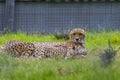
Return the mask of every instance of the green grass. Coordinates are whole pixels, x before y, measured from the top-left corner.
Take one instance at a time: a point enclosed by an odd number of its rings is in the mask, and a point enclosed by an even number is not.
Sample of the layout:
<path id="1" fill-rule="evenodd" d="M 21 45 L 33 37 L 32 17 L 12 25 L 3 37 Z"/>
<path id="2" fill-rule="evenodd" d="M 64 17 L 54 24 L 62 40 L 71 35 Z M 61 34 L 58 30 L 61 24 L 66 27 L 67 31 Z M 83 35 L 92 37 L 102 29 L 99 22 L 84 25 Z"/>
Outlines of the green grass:
<path id="1" fill-rule="evenodd" d="M 23 59 L 15 58 L 5 54 L 1 54 L 0 57 L 0 80 L 118 80 L 120 79 L 119 74 L 120 76 L 120 60 L 119 56 L 120 50 L 117 54 L 112 64 L 111 64 L 107 67 L 102 66 L 102 63 L 99 57 L 99 55 L 103 50 L 104 49 L 108 47 L 107 42 L 108 44 L 108 39 L 110 40 L 114 48 L 116 48 L 120 47 L 120 32 L 118 31 L 112 31 L 108 32 L 87 32 L 86 39 L 86 44 L 88 51 L 88 56 L 87 54 L 86 58 L 76 59 L 70 59 L 66 60 L 62 59 L 48 59 L 50 60 L 45 59 L 41 60 L 27 59 Z M 41 42 L 46 41 L 53 42 L 57 42 L 66 41 L 64 40 L 58 40 L 52 35 L 38 35 L 30 36 L 26 35 L 23 33 L 19 33 L 17 34 L 9 34 L 2 36 L 1 34 L 0 39 L 0 44 L 2 45 L 7 40 L 13 40 L 11 39 L 19 40 L 23 40 L 28 42 L 33 41 L 39 41 Z"/>
<path id="2" fill-rule="evenodd" d="M 49 42 L 58 41 L 56 42 L 60 41 L 58 42 L 63 41 L 65 40 L 59 40 L 55 39 L 55 38 L 52 34 L 50 35 L 35 35 L 31 36 L 23 33 L 21 32 L 16 34 L 11 34 L 1 35 L 0 38 L 0 44 L 4 44 L 6 42 L 4 41 L 11 40 L 21 40 L 29 42 L 32 41 L 46 42 L 47 41 Z"/>

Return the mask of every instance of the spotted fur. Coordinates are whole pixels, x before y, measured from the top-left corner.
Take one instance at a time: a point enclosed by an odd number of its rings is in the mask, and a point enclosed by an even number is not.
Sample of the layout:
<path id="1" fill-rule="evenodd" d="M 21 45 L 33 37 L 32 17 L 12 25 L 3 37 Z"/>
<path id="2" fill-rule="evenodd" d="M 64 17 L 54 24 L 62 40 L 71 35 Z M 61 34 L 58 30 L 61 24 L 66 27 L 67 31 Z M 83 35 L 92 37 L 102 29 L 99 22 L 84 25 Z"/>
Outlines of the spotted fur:
<path id="1" fill-rule="evenodd" d="M 33 43 L 29 42 L 26 42 L 18 40 L 10 40 L 6 42 L 3 47 L 4 47 L 4 51 L 5 51 L 10 54 L 12 54 L 12 55 L 17 57 L 24 56 L 30 56 L 34 53 L 36 49 Z"/>

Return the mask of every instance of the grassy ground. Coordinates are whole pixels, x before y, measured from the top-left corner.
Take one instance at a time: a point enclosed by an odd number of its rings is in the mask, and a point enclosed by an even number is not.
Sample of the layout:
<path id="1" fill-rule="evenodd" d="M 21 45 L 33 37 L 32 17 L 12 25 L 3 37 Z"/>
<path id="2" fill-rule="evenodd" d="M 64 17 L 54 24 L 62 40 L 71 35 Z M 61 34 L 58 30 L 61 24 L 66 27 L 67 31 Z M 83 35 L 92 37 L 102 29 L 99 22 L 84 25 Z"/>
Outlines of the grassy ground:
<path id="1" fill-rule="evenodd" d="M 115 49 L 116 48 L 120 47 L 120 32 L 118 31 L 111 31 L 107 32 L 87 32 L 86 39 L 86 46 L 88 50 L 88 56 L 87 54 L 86 58 L 76 59 L 70 59 L 66 60 L 60 59 L 52 59 L 48 60 L 46 59 L 40 60 L 26 59 L 22 59 L 14 58 L 8 55 L 2 54 L 0 56 L 0 80 L 118 80 L 120 79 L 119 74 L 120 76 L 120 61 L 119 54 L 120 52 L 118 52 L 112 64 L 111 64 L 107 67 L 102 66 L 102 63 L 100 59 L 99 54 L 103 52 L 103 48 L 104 49 L 108 47 L 107 42 L 108 42 L 108 38 Z M 51 41 L 57 42 L 64 41 L 66 40 L 58 40 L 52 35 L 39 35 L 29 36 L 22 33 L 17 33 L 19 34 L 8 34 L 3 36 L 2 34 L 0 37 L 0 44 L 2 45 L 7 40 L 11 40 L 13 39 L 18 40 L 22 40 L 30 42 L 31 41 L 48 41 L 53 42 Z"/>

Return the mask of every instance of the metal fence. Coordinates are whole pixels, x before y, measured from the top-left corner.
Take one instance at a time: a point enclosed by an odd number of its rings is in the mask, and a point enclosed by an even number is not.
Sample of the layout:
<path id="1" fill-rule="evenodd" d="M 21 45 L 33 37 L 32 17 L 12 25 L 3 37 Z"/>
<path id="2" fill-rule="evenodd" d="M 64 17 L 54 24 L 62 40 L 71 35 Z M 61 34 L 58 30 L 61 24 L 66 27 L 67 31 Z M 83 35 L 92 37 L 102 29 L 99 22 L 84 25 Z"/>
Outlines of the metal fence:
<path id="1" fill-rule="evenodd" d="M 5 14 L 4 16 L 5 12 L 5 3 L 0 3 L 0 32 L 3 28 L 4 24 L 4 20 Z"/>
<path id="2" fill-rule="evenodd" d="M 12 8 L 13 13 L 12 14 L 8 13 L 7 15 L 7 19 L 6 16 L 4 21 L 5 4 L 4 6 L 5 3 L 0 3 L 0 29 L 2 32 L 4 28 L 7 27 L 11 29 L 13 31 L 34 32 L 47 33 L 59 31 L 62 31 L 77 27 L 85 27 L 90 30 L 106 30 L 110 29 L 117 30 L 115 29 L 120 30 L 120 3 L 98 3 L 49 3 L 31 2 L 16 2 L 14 6 Z M 10 12 L 8 9 L 6 10 L 9 12 Z M 8 5 L 7 8 L 9 7 Z M 14 12 L 14 17 L 13 15 Z M 11 17 L 8 17 L 9 16 Z"/>

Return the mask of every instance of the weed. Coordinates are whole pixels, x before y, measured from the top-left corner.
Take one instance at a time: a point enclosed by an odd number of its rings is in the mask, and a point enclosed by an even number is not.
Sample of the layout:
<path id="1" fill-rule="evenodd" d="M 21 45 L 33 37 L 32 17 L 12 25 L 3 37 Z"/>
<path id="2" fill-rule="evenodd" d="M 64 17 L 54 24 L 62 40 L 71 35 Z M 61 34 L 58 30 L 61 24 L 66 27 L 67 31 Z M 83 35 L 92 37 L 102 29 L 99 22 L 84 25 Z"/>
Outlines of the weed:
<path id="1" fill-rule="evenodd" d="M 101 59 L 102 61 L 104 66 L 107 66 L 111 64 L 114 59 L 114 58 L 117 53 L 119 49 L 117 50 L 114 49 L 111 45 L 110 40 L 108 40 L 108 48 L 103 51 L 105 52 L 101 55 Z"/>

